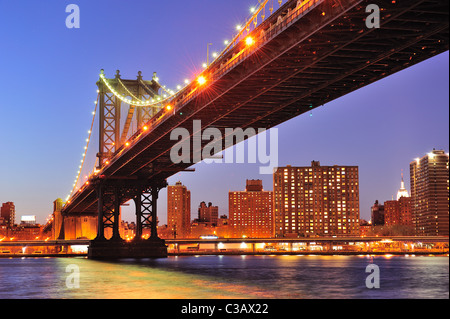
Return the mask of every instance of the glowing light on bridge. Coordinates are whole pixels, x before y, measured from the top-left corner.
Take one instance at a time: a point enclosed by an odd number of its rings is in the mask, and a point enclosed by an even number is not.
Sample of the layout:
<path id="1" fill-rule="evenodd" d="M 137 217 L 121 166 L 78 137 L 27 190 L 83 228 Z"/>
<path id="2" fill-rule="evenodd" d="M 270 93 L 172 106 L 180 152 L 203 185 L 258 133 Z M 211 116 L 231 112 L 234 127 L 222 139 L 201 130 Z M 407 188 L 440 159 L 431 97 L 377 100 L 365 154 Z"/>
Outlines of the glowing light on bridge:
<path id="1" fill-rule="evenodd" d="M 200 76 L 197 80 L 198 84 L 200 85 L 204 85 L 207 81 L 205 77 L 204 76 Z"/>
<path id="2" fill-rule="evenodd" d="M 255 42 L 255 40 L 250 36 L 248 36 L 245 40 L 246 45 L 249 46 L 253 45 Z"/>

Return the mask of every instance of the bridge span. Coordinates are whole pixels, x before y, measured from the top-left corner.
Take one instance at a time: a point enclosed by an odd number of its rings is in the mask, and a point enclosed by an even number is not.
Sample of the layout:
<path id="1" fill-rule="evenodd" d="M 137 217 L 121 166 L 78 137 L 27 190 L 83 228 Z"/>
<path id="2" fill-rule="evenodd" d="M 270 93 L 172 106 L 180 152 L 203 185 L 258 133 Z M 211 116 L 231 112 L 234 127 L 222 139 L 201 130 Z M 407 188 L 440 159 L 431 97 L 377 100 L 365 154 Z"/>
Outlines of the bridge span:
<path id="1" fill-rule="evenodd" d="M 119 233 L 119 206 L 133 199 L 136 205 L 137 239 L 145 228 L 151 229 L 152 237 L 147 241 L 164 250 L 164 243 L 159 240 L 156 229 L 157 201 L 159 191 L 167 185 L 166 178 L 185 170 L 201 160 L 198 155 L 210 141 L 199 140 L 199 149 L 191 148 L 189 157 L 177 164 L 171 160 L 170 151 L 178 141 L 171 140 L 171 132 L 178 127 L 188 129 L 190 140 L 198 138 L 198 134 L 208 128 L 218 128 L 226 138 L 226 128 L 260 128 L 269 129 L 365 86 L 448 50 L 448 20 L 449 4 L 447 0 L 392 1 L 383 0 L 375 1 L 381 9 L 380 28 L 368 28 L 365 22 L 368 15 L 366 8 L 373 0 L 291 0 L 286 2 L 275 12 L 252 26 L 254 20 L 260 17 L 264 2 L 230 46 L 200 74 L 198 78 L 175 94 L 162 101 L 157 109 L 150 101 L 159 97 L 160 86 L 155 79 L 144 81 L 140 72 L 136 80 L 122 80 L 119 73 L 109 80 L 103 72 L 98 83 L 99 93 L 100 133 L 99 164 L 89 181 L 75 191 L 62 209 L 62 215 L 98 215 L 98 235 L 96 239 L 102 250 L 121 241 Z M 128 140 L 129 121 L 120 129 L 120 109 L 128 104 L 130 119 L 141 105 L 152 109 L 152 113 L 141 114 L 139 129 Z M 110 240 L 105 237 L 106 228 L 113 232 Z M 137 100 L 123 99 L 125 95 L 138 98 Z M 223 149 L 230 146 L 222 141 Z M 117 254 L 118 250 L 114 248 L 111 254 Z"/>

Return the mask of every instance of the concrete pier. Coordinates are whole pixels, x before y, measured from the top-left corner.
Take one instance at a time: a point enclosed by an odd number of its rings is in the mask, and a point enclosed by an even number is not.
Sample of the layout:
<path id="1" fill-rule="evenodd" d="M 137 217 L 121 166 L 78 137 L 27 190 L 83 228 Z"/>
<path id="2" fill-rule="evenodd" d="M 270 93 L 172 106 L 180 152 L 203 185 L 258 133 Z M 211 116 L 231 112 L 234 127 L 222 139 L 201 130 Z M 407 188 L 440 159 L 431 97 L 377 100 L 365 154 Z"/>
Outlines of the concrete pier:
<path id="1" fill-rule="evenodd" d="M 91 241 L 88 250 L 88 258 L 93 259 L 108 259 L 141 258 L 165 258 L 168 256 L 167 247 L 164 240 L 158 238 L 156 239 L 150 239 L 127 242 L 122 240 L 104 240 L 106 241 L 95 240 Z"/>

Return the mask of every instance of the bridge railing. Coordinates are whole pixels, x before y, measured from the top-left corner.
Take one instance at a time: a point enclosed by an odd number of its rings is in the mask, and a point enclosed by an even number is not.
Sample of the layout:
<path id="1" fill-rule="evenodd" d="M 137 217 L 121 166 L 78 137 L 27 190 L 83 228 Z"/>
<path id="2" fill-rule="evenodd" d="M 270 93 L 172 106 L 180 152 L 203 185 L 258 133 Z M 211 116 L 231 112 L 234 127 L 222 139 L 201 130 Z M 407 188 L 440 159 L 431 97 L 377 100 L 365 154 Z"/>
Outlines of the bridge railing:
<path id="1" fill-rule="evenodd" d="M 240 48 L 237 45 L 227 48 L 225 54 L 222 54 L 220 58 L 213 62 L 209 68 L 204 72 L 208 73 L 208 81 L 215 81 L 219 79 L 246 59 L 258 49 L 263 46 L 307 13 L 325 0 L 312 0 L 304 1 L 298 0 L 295 9 L 288 9 L 286 16 L 278 16 L 276 23 L 273 23 L 273 18 L 267 20 L 260 24 L 258 28 L 254 30 L 251 35 L 255 42 L 252 50 L 245 48 L 238 50 Z M 191 101 L 200 94 L 199 87 L 197 86 L 174 98 L 173 103 L 174 112 L 180 109 Z M 158 124 L 171 113 L 163 113 L 162 115 L 156 116 L 149 121 L 146 125 L 154 126 Z M 286 9 L 282 7 L 279 11 L 283 11 Z"/>
<path id="2" fill-rule="evenodd" d="M 288 8 L 285 16 L 281 15 L 286 8 L 284 7 L 281 8 L 278 16 L 275 14 L 277 21 L 273 23 L 274 18 L 267 20 L 259 26 L 259 28 L 255 30 L 251 36 L 256 44 L 253 50 L 248 50 L 244 49 L 237 53 L 236 52 L 232 53 L 232 57 L 224 55 L 223 59 L 228 60 L 224 63 L 223 61 L 218 61 L 219 65 L 211 73 L 210 77 L 213 81 L 218 79 L 236 66 L 257 50 L 275 37 L 288 27 L 294 23 L 315 7 L 325 0 L 311 0 L 305 1 L 299 0 L 296 7 L 293 9 Z"/>

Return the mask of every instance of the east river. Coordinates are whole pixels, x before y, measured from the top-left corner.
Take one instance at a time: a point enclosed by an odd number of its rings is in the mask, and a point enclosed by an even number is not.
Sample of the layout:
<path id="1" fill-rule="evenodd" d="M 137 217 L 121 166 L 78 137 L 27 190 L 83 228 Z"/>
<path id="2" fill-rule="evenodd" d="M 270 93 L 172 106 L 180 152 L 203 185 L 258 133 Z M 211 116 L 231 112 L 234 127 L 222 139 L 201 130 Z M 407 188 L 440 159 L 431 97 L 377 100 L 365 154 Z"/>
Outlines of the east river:
<path id="1" fill-rule="evenodd" d="M 157 299 L 209 299 L 228 298 L 233 299 L 248 298 L 255 299 L 274 298 L 278 299 L 385 298 L 416 298 L 449 299 L 449 257 L 414 256 L 188 256 L 149 260 L 126 260 L 115 262 L 96 261 L 83 258 L 0 258 L 0 299 L 44 298 L 49 299 L 106 299 L 110 298 Z M 379 288 L 368 289 L 366 282 L 371 273 L 366 271 L 368 265 L 376 265 L 379 271 Z"/>

